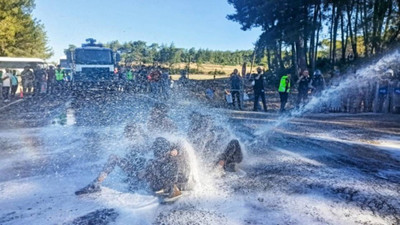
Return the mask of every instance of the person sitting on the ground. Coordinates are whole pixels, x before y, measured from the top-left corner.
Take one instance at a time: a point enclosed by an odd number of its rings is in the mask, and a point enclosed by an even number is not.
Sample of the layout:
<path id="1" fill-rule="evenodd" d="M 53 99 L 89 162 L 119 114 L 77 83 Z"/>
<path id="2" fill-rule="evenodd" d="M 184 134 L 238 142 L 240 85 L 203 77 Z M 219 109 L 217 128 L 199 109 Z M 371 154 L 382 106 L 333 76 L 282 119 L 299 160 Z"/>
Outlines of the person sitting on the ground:
<path id="1" fill-rule="evenodd" d="M 168 118 L 168 114 L 169 110 L 167 105 L 161 103 L 157 103 L 153 108 L 150 113 L 150 117 L 147 126 L 148 130 L 152 132 L 154 131 L 157 132 L 172 132 L 176 131 L 176 127 L 174 123 Z"/>
<path id="2" fill-rule="evenodd" d="M 197 112 L 192 112 L 189 118 L 190 120 L 190 124 L 189 129 L 187 134 L 189 140 L 192 144 L 194 148 L 198 151 L 208 152 L 210 149 L 207 148 L 210 144 L 215 138 L 214 132 L 211 131 L 212 127 L 212 121 L 210 117 L 205 115 L 203 115 Z"/>
<path id="3" fill-rule="evenodd" d="M 200 155 L 206 158 L 214 158 L 216 154 L 215 150 L 223 148 L 225 144 L 225 140 L 229 140 L 229 133 L 224 128 L 214 125 L 212 119 L 208 116 L 206 116 L 196 112 L 193 112 L 190 117 L 190 125 L 188 133 L 188 138 L 196 151 L 203 153 Z M 225 170 L 230 171 L 236 171 L 238 162 L 239 163 L 243 160 L 243 156 L 241 148 L 238 139 L 232 139 L 228 144 L 223 154 L 218 157 L 218 162 Z"/>
<path id="4" fill-rule="evenodd" d="M 229 143 L 227 147 L 224 152 L 220 155 L 219 154 L 217 165 L 221 167 L 226 171 L 231 172 L 237 172 L 238 170 L 238 164 L 242 162 L 243 158 L 243 154 L 238 140 L 234 139 L 229 142 Z"/>
<path id="5" fill-rule="evenodd" d="M 181 195 L 181 191 L 186 188 L 189 177 L 190 169 L 187 160 L 186 155 L 181 147 L 177 145 L 172 145 L 169 141 L 159 136 L 154 142 L 151 148 L 155 158 L 145 163 L 143 158 L 139 159 L 137 162 L 124 158 L 113 155 L 110 156 L 104 168 L 94 181 L 85 187 L 75 192 L 76 195 L 79 195 L 93 193 L 101 191 L 100 185 L 113 170 L 117 165 L 125 172 L 127 176 L 136 178 L 137 180 L 146 181 L 152 190 L 158 194 L 164 194 L 171 199 Z"/>
<path id="6" fill-rule="evenodd" d="M 124 130 L 124 134 L 127 139 L 131 141 L 130 151 L 124 157 L 120 157 L 115 155 L 114 154 L 110 155 L 104 168 L 97 178 L 90 184 L 84 188 L 76 192 L 77 195 L 99 191 L 100 191 L 100 183 L 114 170 L 115 166 L 119 166 L 126 174 L 128 178 L 128 183 L 132 184 L 138 181 L 137 180 L 134 171 L 139 170 L 144 168 L 146 160 L 149 156 L 148 155 L 152 152 L 148 150 L 152 147 L 147 144 L 144 134 L 140 126 L 134 123 L 131 123 L 126 126 Z"/>
<path id="7" fill-rule="evenodd" d="M 155 159 L 149 161 L 145 170 L 142 174 L 148 182 L 151 189 L 157 194 L 167 195 L 170 198 L 174 198 L 181 195 L 181 191 L 187 190 L 188 186 L 190 170 L 187 155 L 183 149 L 181 145 L 169 145 L 165 142 L 162 146 L 169 146 L 162 149 L 162 147 L 154 149 L 154 155 Z"/>

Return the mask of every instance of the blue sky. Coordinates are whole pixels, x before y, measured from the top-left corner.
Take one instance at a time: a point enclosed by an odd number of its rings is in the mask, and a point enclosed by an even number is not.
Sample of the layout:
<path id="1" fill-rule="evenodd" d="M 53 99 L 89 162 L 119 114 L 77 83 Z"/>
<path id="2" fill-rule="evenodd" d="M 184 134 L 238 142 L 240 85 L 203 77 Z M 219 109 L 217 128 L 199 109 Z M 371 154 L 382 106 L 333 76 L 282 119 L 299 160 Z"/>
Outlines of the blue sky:
<path id="1" fill-rule="evenodd" d="M 57 61 L 63 54 L 63 50 L 70 44 L 80 45 L 87 37 L 92 37 L 103 43 L 113 40 L 117 40 L 121 42 L 133 40 L 142 40 L 150 43 L 168 44 L 173 42 L 177 47 L 190 48 L 190 47 L 216 49 L 220 50 L 253 49 L 253 44 L 261 33 L 260 29 L 254 29 L 250 31 L 242 31 L 239 24 L 226 19 L 226 15 L 233 13 L 235 9 L 224 0 L 96 0 L 36 0 L 36 7 L 33 12 L 34 16 L 44 24 L 49 40 L 49 46 L 53 48 L 54 55 L 50 60 Z"/>

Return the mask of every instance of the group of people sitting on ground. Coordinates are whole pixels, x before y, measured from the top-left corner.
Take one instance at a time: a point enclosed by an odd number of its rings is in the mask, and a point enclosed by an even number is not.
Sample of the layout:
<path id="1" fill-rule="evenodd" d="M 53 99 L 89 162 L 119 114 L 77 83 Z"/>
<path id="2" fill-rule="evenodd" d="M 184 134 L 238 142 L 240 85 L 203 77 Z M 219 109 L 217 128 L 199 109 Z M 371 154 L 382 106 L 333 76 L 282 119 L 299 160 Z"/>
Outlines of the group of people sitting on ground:
<path id="1" fill-rule="evenodd" d="M 127 176 L 130 187 L 133 191 L 140 187 L 146 186 L 154 193 L 163 197 L 165 202 L 172 201 L 182 196 L 182 191 L 186 191 L 191 189 L 191 171 L 188 153 L 181 142 L 170 141 L 162 135 L 176 131 L 177 129 L 173 122 L 168 118 L 168 109 L 166 105 L 162 104 L 156 104 L 156 106 L 152 109 L 147 127 L 148 131 L 157 135 L 152 144 L 148 145 L 151 138 L 147 135 L 139 124 L 135 123 L 131 123 L 126 126 L 124 132 L 126 137 L 132 144 L 129 151 L 123 158 L 115 155 L 110 155 L 103 169 L 97 177 L 87 186 L 75 192 L 76 195 L 92 193 L 101 191 L 101 184 L 110 173 L 114 170 L 116 166 L 120 167 Z M 190 127 L 188 133 L 188 139 L 191 143 L 195 151 L 209 160 L 205 153 L 211 154 L 210 150 L 220 149 L 222 138 L 219 128 L 213 125 L 211 118 L 196 112 L 190 116 Z M 224 151 L 219 155 L 211 156 L 215 159 L 211 166 L 219 168 L 230 172 L 234 172 L 238 170 L 238 164 L 242 162 L 243 158 L 243 153 L 238 139 L 232 139 L 228 144 Z M 203 135 L 203 139 L 198 138 Z"/>

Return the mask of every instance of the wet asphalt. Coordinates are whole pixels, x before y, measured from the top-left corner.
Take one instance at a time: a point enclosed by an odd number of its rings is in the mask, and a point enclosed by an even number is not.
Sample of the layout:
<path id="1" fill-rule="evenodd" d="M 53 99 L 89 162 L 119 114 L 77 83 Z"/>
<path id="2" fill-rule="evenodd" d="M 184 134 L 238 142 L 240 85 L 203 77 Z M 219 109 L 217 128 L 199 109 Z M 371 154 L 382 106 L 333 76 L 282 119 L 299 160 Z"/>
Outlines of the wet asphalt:
<path id="1" fill-rule="evenodd" d="M 229 182 L 233 196 L 247 196 L 248 200 L 246 207 L 253 211 L 242 224 L 269 224 L 264 217 L 250 215 L 262 214 L 266 211 L 282 212 L 282 217 L 277 217 L 284 224 L 304 224 L 306 223 L 288 211 L 295 210 L 287 205 L 291 200 L 299 214 L 308 217 L 317 224 L 337 224 L 336 217 L 328 216 L 311 201 L 301 202 L 299 195 L 319 199 L 326 203 L 329 210 L 340 209 L 337 216 L 347 218 L 346 222 L 358 224 L 400 224 L 400 147 L 399 143 L 400 131 L 400 115 L 388 114 L 310 114 L 294 118 L 283 118 L 275 113 L 259 113 L 244 111 L 232 111 L 221 109 L 217 112 L 227 118 L 226 122 L 233 134 L 237 136 L 245 147 L 247 159 L 242 165 L 248 176 Z M 0 130 L 3 135 L 0 139 L 0 156 L 4 162 L 19 155 L 14 149 L 23 148 L 19 143 L 12 143 L 7 137 L 7 132 L 23 132 L 29 130 L 39 130 L 45 127 L 58 126 L 73 126 L 86 127 L 89 131 L 83 134 L 93 155 L 86 152 L 81 156 L 96 163 L 99 146 L 95 144 L 103 137 L 95 131 L 124 124 L 135 118 L 147 118 L 146 113 L 157 100 L 145 95 L 113 93 L 88 92 L 90 93 L 70 94 L 27 98 L 0 111 Z M 31 160 L 0 167 L 0 182 L 32 177 L 41 174 L 50 174 L 77 165 L 65 159 L 75 152 L 61 152 L 46 158 L 46 149 L 36 154 L 43 155 L 37 160 Z M 170 214 L 156 217 L 156 223 L 179 223 L 179 219 L 172 220 Z M 31 134 L 29 142 L 34 146 L 41 146 L 43 141 Z M 194 214 L 185 214 L 183 209 L 175 209 L 174 213 L 179 211 L 189 217 L 196 218 Z M 8 222 L 17 224 L 19 219 L 8 220 Z M 384 148 L 385 140 L 393 144 Z M 291 220 L 286 221 L 282 218 L 292 216 Z M 282 197 L 270 197 L 271 193 Z M 0 215 L 0 221 L 6 217 Z M 68 143 L 73 144 L 71 139 Z"/>

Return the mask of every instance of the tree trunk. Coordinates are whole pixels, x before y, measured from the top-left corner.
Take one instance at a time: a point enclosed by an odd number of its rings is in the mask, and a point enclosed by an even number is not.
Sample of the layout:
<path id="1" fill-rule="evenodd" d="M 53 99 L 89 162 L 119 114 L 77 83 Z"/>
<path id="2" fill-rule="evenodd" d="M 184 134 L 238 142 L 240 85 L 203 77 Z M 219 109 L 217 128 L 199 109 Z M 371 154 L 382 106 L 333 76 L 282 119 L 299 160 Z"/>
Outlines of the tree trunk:
<path id="1" fill-rule="evenodd" d="M 314 58 L 313 60 L 314 64 L 315 64 L 318 54 L 319 37 L 320 31 L 322 27 L 322 11 L 320 11 L 319 16 L 319 25 L 316 36 L 316 42 L 315 49 Z M 314 66 L 315 68 L 315 65 Z"/>
<path id="2" fill-rule="evenodd" d="M 252 71 L 255 60 L 257 48 L 257 46 L 256 46 L 253 52 L 252 61 L 251 62 L 250 73 L 251 75 Z"/>
<path id="3" fill-rule="evenodd" d="M 298 40 L 296 42 L 297 57 L 298 65 L 301 70 L 305 70 L 307 67 L 306 63 L 306 59 L 304 51 L 304 37 L 301 35 L 299 35 Z"/>
<path id="4" fill-rule="evenodd" d="M 336 14 L 334 18 L 333 38 L 333 42 L 332 57 L 332 64 L 335 65 L 336 61 L 336 44 L 337 36 L 338 26 L 339 18 L 341 13 L 341 9 L 340 5 L 339 5 L 336 11 Z"/>
<path id="5" fill-rule="evenodd" d="M 372 43 L 372 47 L 370 53 L 371 55 L 378 51 L 378 25 L 380 2 L 382 0 L 375 0 L 374 3 L 373 11 L 372 28 L 372 37 L 371 41 Z"/>
<path id="6" fill-rule="evenodd" d="M 279 57 L 278 59 L 279 61 L 279 65 L 280 67 L 278 68 L 283 69 L 284 67 L 284 65 L 282 57 L 282 40 L 280 39 L 278 43 L 278 49 L 279 55 L 278 53 Z"/>
<path id="7" fill-rule="evenodd" d="M 267 47 L 267 60 L 268 68 L 271 69 L 272 68 L 271 63 L 271 55 L 269 47 Z"/>
<path id="8" fill-rule="evenodd" d="M 340 14 L 341 26 L 341 45 L 342 49 L 341 56 L 341 61 L 344 63 L 346 60 L 346 46 L 347 48 L 345 36 L 344 24 L 343 13 Z"/>
<path id="9" fill-rule="evenodd" d="M 335 10 L 336 8 L 335 3 L 333 3 L 332 8 L 332 13 L 330 29 L 330 38 L 329 55 L 329 60 L 332 64 L 333 53 L 332 55 L 333 49 L 333 32 L 335 17 L 335 13 L 336 15 Z"/>
<path id="10" fill-rule="evenodd" d="M 388 1 L 388 15 L 386 17 L 386 21 L 385 28 L 382 30 L 384 30 L 383 41 L 387 43 L 388 36 L 387 38 L 389 26 L 393 10 L 393 3 L 392 1 Z"/>
<path id="11" fill-rule="evenodd" d="M 365 56 L 368 57 L 369 53 L 369 32 L 368 27 L 369 29 L 369 24 L 367 12 L 367 0 L 363 0 L 361 15 L 361 21 L 363 21 L 363 35 L 365 51 Z"/>
<path id="12" fill-rule="evenodd" d="M 298 73 L 297 75 L 298 67 L 297 59 L 296 55 L 297 55 L 295 44 L 293 41 L 292 46 L 292 61 L 294 73 L 293 72 L 293 77 L 297 79 Z"/>
<path id="13" fill-rule="evenodd" d="M 357 44 L 357 38 L 358 29 L 357 22 L 358 24 L 359 6 L 359 0 L 355 1 L 356 0 L 353 0 L 351 4 L 349 4 L 347 9 L 348 21 L 349 26 L 348 28 L 350 36 L 350 40 L 352 48 L 354 59 L 357 59 L 358 57 Z M 354 32 L 353 34 L 352 21 L 352 8 L 353 10 L 355 3 L 356 5 L 355 17 L 354 26 Z"/>
<path id="14" fill-rule="evenodd" d="M 309 63 L 310 61 L 312 71 L 316 70 L 315 69 L 315 50 L 314 52 L 315 47 L 316 43 L 315 45 L 316 32 L 320 31 L 319 30 L 319 26 L 317 29 L 317 23 L 319 11 L 320 5 L 317 3 L 314 8 L 313 25 L 313 27 L 311 33 L 309 52 Z"/>

